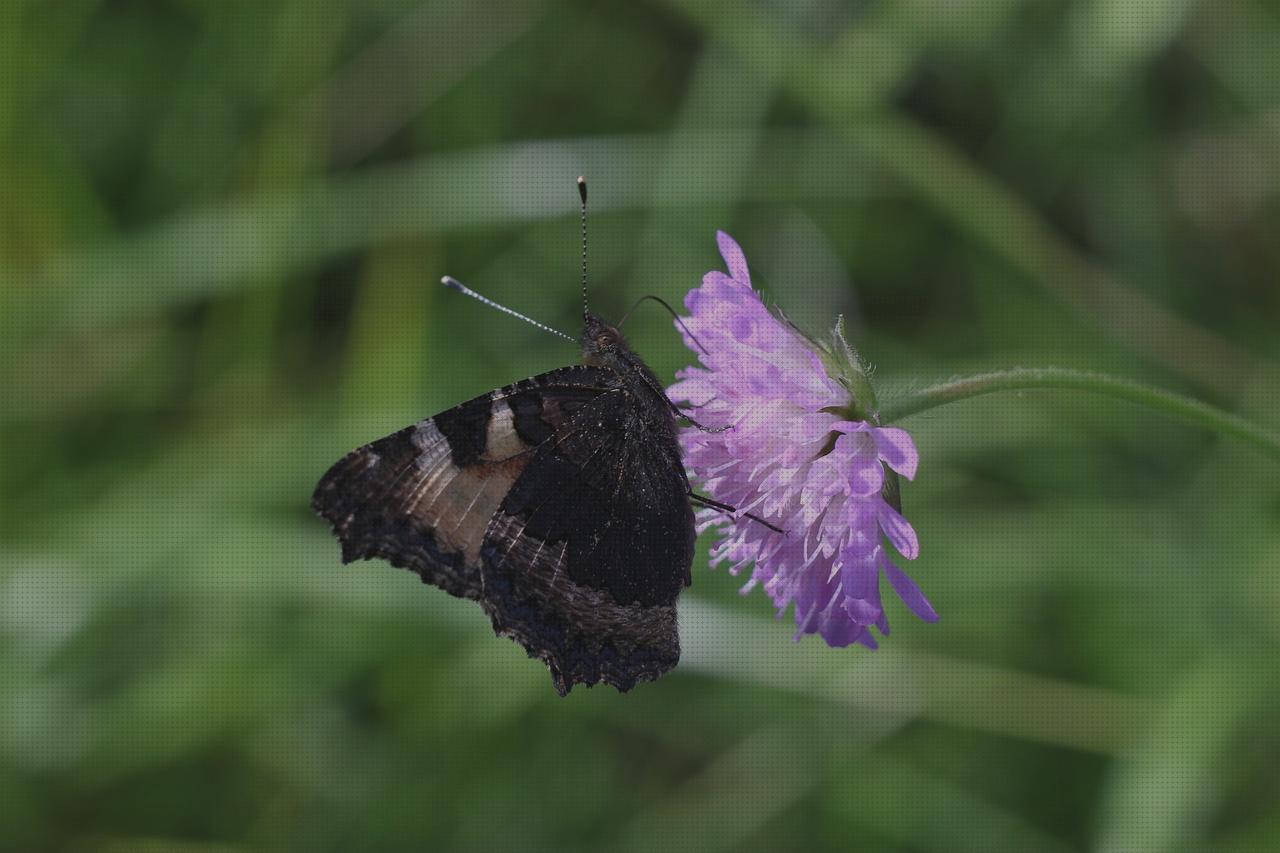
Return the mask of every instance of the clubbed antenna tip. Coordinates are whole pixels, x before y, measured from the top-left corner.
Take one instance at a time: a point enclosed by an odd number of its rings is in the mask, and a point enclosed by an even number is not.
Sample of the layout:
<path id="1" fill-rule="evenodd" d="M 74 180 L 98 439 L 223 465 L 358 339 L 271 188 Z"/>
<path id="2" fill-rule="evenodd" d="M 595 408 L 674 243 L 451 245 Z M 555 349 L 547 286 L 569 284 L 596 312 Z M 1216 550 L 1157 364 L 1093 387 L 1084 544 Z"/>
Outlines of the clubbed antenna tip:
<path id="1" fill-rule="evenodd" d="M 581 203 L 581 282 L 583 306 L 583 314 L 584 322 L 589 322 L 589 313 L 587 300 L 587 190 L 585 178 L 579 175 L 577 182 Z"/>

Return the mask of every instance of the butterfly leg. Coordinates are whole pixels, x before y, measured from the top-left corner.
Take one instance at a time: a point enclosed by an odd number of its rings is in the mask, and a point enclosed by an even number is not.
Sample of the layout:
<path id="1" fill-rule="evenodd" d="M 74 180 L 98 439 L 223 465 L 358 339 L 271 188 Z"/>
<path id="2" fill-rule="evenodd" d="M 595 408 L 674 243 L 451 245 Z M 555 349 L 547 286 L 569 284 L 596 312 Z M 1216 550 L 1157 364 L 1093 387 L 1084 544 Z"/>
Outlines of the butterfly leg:
<path id="1" fill-rule="evenodd" d="M 719 502 L 707 497 L 699 495 L 690 490 L 687 495 L 693 501 L 707 507 L 718 510 L 736 518 L 737 509 L 730 505 Z M 785 535 L 784 530 L 751 513 L 743 513 L 742 516 L 758 523 L 778 533 Z"/>
<path id="2" fill-rule="evenodd" d="M 694 427 L 704 432 L 715 433 L 725 432 L 733 428 L 731 424 L 721 427 L 708 427 L 700 423 L 673 402 L 657 384 L 651 378 L 639 373 L 640 378 L 648 387 L 662 398 L 673 413 L 678 417 L 687 421 Z"/>
<path id="3" fill-rule="evenodd" d="M 670 409 L 676 416 L 687 421 L 694 427 L 704 432 L 713 433 L 724 432 L 734 428 L 730 425 L 719 427 L 709 427 L 701 424 L 667 397 L 664 391 L 650 380 L 642 375 L 642 379 L 652 390 L 663 398 Z"/>
<path id="4" fill-rule="evenodd" d="M 693 427 L 703 432 L 712 433 L 720 433 L 733 429 L 732 425 L 727 425 L 719 427 L 709 427 L 702 424 L 678 407 L 672 404 L 673 411 L 681 418 L 687 421 Z"/>

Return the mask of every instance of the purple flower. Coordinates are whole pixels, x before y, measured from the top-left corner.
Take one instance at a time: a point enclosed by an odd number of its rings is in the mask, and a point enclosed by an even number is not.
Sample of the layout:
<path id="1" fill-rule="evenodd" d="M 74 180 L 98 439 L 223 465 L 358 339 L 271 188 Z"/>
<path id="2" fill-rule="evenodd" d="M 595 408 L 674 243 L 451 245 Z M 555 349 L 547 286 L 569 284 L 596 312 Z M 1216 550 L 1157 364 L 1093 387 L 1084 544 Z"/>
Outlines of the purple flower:
<path id="1" fill-rule="evenodd" d="M 728 234 L 717 232 L 718 245 L 729 272 L 712 271 L 686 296 L 685 343 L 698 354 L 701 365 L 681 370 L 669 392 L 673 400 L 689 402 L 701 424 L 732 427 L 717 433 L 685 427 L 680 434 L 687 466 L 715 500 L 736 507 L 738 520 L 710 508 L 699 512 L 699 530 L 716 528 L 723 536 L 712 549 L 711 565 L 728 564 L 731 574 L 754 565 L 743 594 L 761 584 L 782 615 L 793 602 L 798 638 L 818 632 L 830 646 L 877 645 L 869 626 L 887 635 L 888 624 L 878 589 L 881 572 L 908 607 L 922 620 L 933 622 L 938 616 L 915 583 L 890 560 L 881 534 L 908 560 L 917 557 L 919 546 L 915 530 L 885 497 L 886 467 L 911 480 L 919 458 L 910 434 L 899 428 L 880 426 L 864 365 L 845 342 L 838 322 L 831 346 L 810 339 L 769 311 L 752 288 L 743 251 Z M 783 535 L 741 515 L 747 512 L 785 531 Z"/>

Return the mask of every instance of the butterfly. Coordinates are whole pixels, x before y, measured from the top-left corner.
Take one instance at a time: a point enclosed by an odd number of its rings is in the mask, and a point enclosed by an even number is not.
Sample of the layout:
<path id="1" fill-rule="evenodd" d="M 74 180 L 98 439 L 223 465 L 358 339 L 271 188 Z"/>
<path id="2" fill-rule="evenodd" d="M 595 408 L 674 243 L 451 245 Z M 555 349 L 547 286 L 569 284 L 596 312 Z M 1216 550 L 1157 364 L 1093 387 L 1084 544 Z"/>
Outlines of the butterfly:
<path id="1" fill-rule="evenodd" d="M 510 638 L 548 666 L 555 689 L 563 697 L 577 684 L 607 683 L 624 692 L 675 667 L 680 655 L 675 603 L 680 592 L 690 584 L 695 532 L 693 495 L 681 460 L 676 418 L 685 416 L 665 395 L 656 377 L 615 327 L 585 309 L 585 183 L 579 178 L 584 237 L 584 328 L 579 339 L 583 361 L 500 388 L 351 451 L 321 477 L 310 504 L 338 536 L 343 563 L 376 557 L 418 573 L 422 580 L 452 595 L 479 602 L 498 635 Z M 451 279 L 444 282 L 488 302 Z"/>

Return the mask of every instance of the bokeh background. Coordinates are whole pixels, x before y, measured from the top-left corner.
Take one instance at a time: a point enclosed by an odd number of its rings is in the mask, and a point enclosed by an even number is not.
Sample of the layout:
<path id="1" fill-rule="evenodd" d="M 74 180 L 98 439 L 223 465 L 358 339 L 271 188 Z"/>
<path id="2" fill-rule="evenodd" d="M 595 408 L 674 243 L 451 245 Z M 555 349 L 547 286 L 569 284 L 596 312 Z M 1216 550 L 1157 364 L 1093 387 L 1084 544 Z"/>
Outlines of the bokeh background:
<path id="1" fill-rule="evenodd" d="M 843 313 L 885 396 L 964 372 L 1049 364 L 1109 371 L 1197 397 L 1273 427 L 1280 425 L 1280 6 L 1261 0 L 905 0 L 901 2 L 649 2 L 8 0 L 0 6 L 0 815 L 0 849 L 89 851 L 422 850 L 1280 850 L 1280 477 L 1275 459 L 1123 403 L 1066 391 L 987 396 L 911 417 L 922 469 L 903 497 L 923 544 L 912 571 L 943 617 L 927 626 L 889 599 L 893 633 L 879 652 L 791 642 L 791 623 L 700 556 L 681 604 L 685 657 L 676 673 L 624 696 L 602 687 L 558 699 L 542 666 L 491 632 L 483 613 L 379 562 L 340 567 L 337 546 L 306 505 L 315 480 L 344 451 L 503 383 L 577 360 L 573 347 L 438 287 L 443 273 L 570 333 L 578 331 L 576 174 L 590 177 L 592 305 L 615 318 L 645 292 L 677 303 L 718 260 L 713 233 L 723 227 L 742 243 L 759 286 L 801 325 L 820 335 Z M 690 360 L 665 314 L 650 304 L 627 322 L 629 337 L 665 381 Z"/>

